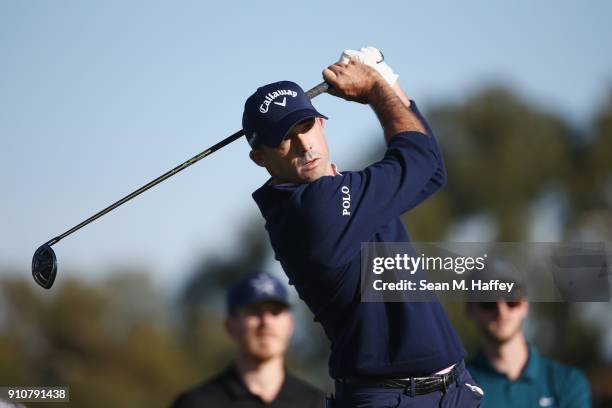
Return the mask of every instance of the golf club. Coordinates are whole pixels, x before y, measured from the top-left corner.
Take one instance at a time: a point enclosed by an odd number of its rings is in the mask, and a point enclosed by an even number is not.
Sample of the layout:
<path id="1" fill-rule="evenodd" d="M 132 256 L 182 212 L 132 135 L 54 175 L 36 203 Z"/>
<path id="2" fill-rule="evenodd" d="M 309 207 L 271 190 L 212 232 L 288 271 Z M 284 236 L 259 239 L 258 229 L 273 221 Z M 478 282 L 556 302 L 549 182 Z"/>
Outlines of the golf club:
<path id="1" fill-rule="evenodd" d="M 32 261 L 32 274 L 35 281 L 42 287 L 46 289 L 50 289 L 55 281 L 57 270 L 57 258 L 51 246 L 73 233 L 123 204 L 151 188 L 213 153 L 244 135 L 244 130 L 242 129 L 172 169 L 90 217 L 62 234 L 48 241 L 42 245 L 35 251 Z M 306 95 L 311 99 L 329 90 L 329 86 L 325 81 L 306 91 Z M 380 56 L 380 60 L 376 61 L 377 64 L 384 61 L 384 54 L 379 50 Z"/>
<path id="2" fill-rule="evenodd" d="M 245 134 L 242 129 L 179 165 L 107 207 L 60 235 L 48 241 L 42 245 L 35 251 L 32 261 L 32 274 L 35 281 L 42 287 L 46 289 L 50 289 L 54 283 L 57 273 L 57 258 L 51 246 L 73 233 L 118 207 L 158 184 L 199 161 L 216 151 L 231 143 Z M 322 82 L 306 92 L 307 96 L 311 99 L 327 91 L 329 87 L 326 82 Z"/>

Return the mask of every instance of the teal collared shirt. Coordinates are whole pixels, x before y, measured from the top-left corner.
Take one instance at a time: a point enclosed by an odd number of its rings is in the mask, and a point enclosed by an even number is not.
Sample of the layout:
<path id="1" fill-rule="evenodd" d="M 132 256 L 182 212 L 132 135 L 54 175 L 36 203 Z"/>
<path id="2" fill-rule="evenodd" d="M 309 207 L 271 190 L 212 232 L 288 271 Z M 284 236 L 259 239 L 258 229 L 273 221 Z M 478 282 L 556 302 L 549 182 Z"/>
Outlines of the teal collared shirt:
<path id="1" fill-rule="evenodd" d="M 529 345 L 527 363 L 518 379 L 511 382 L 505 375 L 498 372 L 493 368 L 482 351 L 478 352 L 474 359 L 467 364 L 469 372 L 484 391 L 484 396 L 481 402 L 481 408 L 503 408 L 507 407 L 536 408 L 587 408 L 591 406 L 590 391 L 588 382 L 584 374 L 579 370 L 541 356 L 533 345 Z"/>

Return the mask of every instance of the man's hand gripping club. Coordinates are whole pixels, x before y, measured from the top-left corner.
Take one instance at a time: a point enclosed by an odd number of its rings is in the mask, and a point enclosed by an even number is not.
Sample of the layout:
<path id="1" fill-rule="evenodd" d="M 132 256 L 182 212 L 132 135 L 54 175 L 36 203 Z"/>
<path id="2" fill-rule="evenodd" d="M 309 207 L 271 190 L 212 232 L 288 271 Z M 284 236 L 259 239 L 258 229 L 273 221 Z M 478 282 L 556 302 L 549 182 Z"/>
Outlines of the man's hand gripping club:
<path id="1" fill-rule="evenodd" d="M 426 133 L 425 129 L 415 114 L 410 111 L 386 80 L 373 68 L 360 62 L 357 56 L 353 56 L 345 62 L 341 61 L 331 65 L 323 71 L 323 77 L 330 86 L 328 93 L 346 100 L 370 105 L 377 115 L 385 133 L 385 139 L 389 142 L 391 137 L 401 132 L 414 131 Z M 393 86 L 399 86 L 396 82 Z"/>

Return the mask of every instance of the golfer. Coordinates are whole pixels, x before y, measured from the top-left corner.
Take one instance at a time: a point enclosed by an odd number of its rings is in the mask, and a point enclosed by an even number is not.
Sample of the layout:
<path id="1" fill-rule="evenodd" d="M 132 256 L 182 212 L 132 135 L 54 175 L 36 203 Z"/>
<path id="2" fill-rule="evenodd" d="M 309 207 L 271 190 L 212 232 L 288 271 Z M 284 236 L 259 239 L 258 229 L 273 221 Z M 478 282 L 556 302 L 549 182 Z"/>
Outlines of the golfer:
<path id="1" fill-rule="evenodd" d="M 369 47 L 356 51 L 345 51 L 342 60 L 325 69 L 322 74 L 330 86 L 329 93 L 347 100 L 369 105 L 379 118 L 388 149 L 382 159 L 360 171 L 342 171 L 331 162 L 325 135 L 325 116 L 318 112 L 298 84 L 286 80 L 261 87 L 246 100 L 242 125 L 251 148 L 250 157 L 257 165 L 266 168 L 272 178 L 252 194 L 263 215 L 275 254 L 298 293 L 322 325 L 331 343 L 329 373 L 335 381 L 335 401 L 330 401 L 333 407 L 477 407 L 482 393 L 464 367 L 464 349 L 439 302 L 389 303 L 361 303 L 360 298 L 360 247 L 362 242 L 408 242 L 409 238 L 399 216 L 421 203 L 445 184 L 446 176 L 441 154 L 431 131 L 412 100 L 408 99 L 397 83 L 397 77 L 385 62 L 378 64 L 381 55 L 375 48 Z M 344 135 L 358 145 L 361 141 L 354 135 Z"/>

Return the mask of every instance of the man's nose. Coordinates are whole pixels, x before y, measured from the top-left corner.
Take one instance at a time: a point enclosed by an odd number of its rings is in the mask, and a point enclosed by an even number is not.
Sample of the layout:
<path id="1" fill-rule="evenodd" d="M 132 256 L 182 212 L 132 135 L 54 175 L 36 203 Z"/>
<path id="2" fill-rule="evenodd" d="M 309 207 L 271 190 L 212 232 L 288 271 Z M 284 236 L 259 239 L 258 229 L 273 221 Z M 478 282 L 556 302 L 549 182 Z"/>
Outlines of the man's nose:
<path id="1" fill-rule="evenodd" d="M 504 301 L 500 301 L 496 302 L 496 304 L 497 307 L 496 310 L 498 316 L 502 316 L 508 314 L 510 310 L 510 308 L 506 302 Z"/>
<path id="2" fill-rule="evenodd" d="M 306 134 L 299 133 L 295 135 L 296 144 L 298 148 L 300 153 L 304 153 L 308 151 L 312 150 L 312 144 L 309 138 Z"/>
<path id="3" fill-rule="evenodd" d="M 271 322 L 273 319 L 275 315 L 270 311 L 263 311 L 259 314 L 260 324 L 263 326 L 268 326 Z"/>

